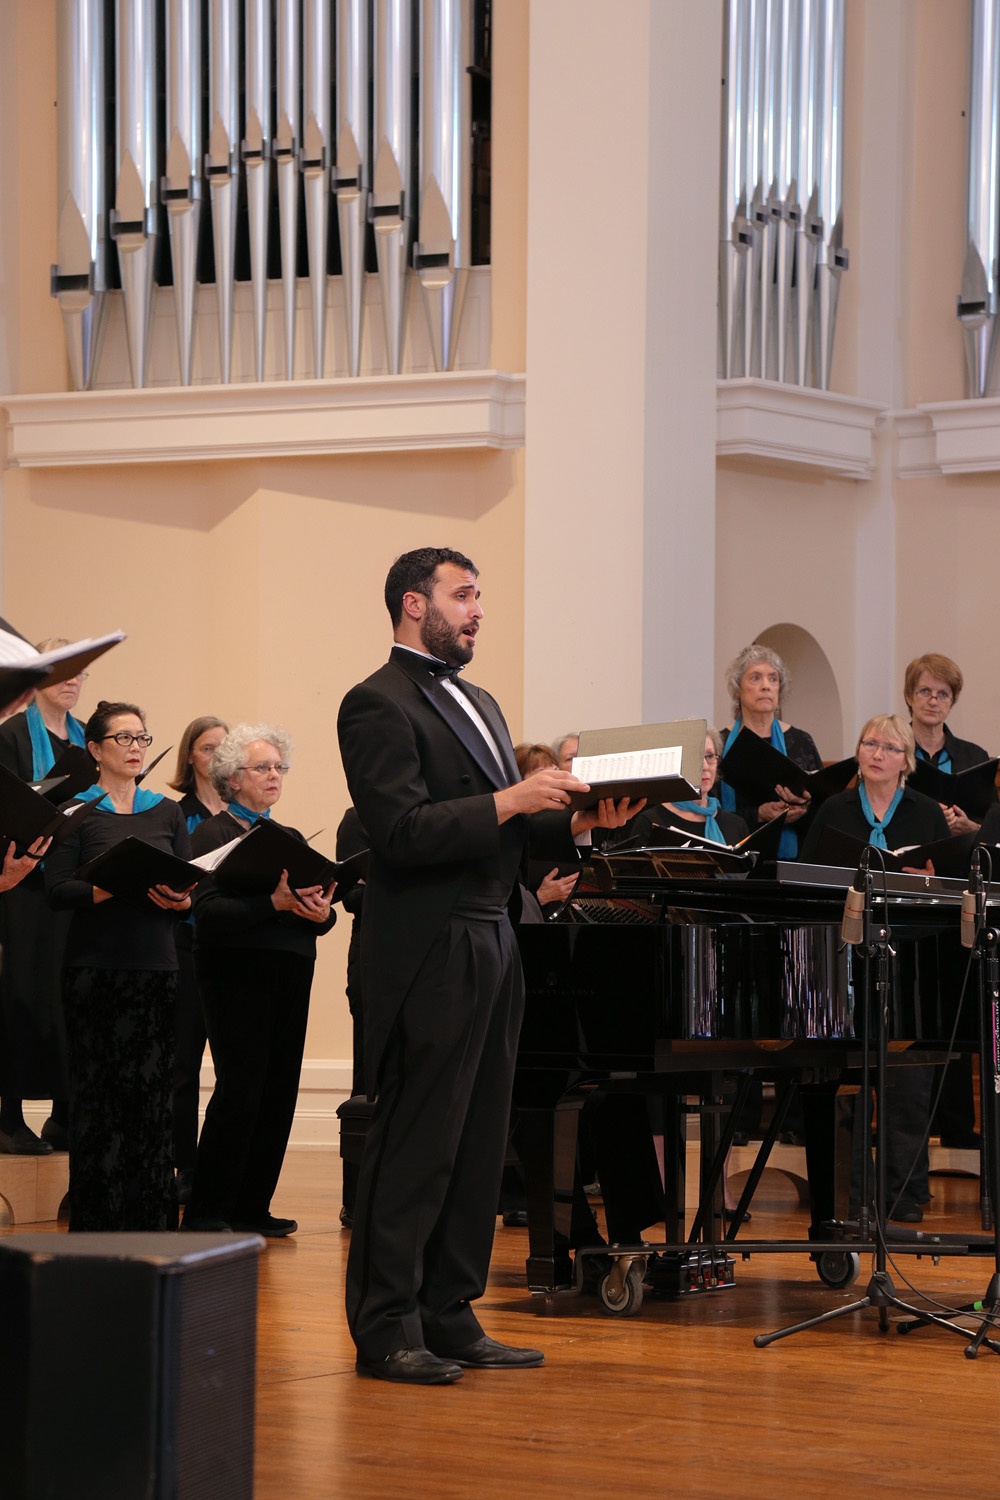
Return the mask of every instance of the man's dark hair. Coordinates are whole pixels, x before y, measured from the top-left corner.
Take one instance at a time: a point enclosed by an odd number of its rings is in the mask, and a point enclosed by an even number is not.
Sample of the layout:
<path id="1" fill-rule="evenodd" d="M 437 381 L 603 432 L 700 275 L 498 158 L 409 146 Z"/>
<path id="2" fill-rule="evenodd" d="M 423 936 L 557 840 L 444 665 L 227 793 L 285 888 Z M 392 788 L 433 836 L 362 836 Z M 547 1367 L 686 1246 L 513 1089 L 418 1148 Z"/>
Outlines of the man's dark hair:
<path id="1" fill-rule="evenodd" d="M 437 568 L 443 564 L 452 564 L 478 578 L 478 570 L 467 556 L 448 548 L 424 547 L 402 554 L 392 565 L 386 578 L 384 596 L 394 629 L 401 623 L 403 596 L 408 592 L 415 592 L 431 598 Z"/>

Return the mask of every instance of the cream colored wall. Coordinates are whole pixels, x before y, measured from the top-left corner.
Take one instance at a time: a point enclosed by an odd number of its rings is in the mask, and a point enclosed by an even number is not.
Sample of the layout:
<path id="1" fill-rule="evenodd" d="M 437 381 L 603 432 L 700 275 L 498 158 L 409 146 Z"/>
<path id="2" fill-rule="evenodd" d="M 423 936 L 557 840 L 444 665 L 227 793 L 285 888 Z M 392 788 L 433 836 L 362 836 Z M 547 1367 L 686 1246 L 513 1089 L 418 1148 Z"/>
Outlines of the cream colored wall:
<path id="1" fill-rule="evenodd" d="M 87 711 L 102 696 L 134 698 L 146 709 L 157 747 L 174 742 L 191 717 L 211 711 L 231 720 L 269 718 L 288 726 L 297 746 L 279 813 L 329 852 L 348 797 L 336 743 L 336 712 L 345 690 L 384 661 L 392 636 L 381 594 L 386 568 L 397 553 L 427 543 L 455 546 L 479 561 L 486 614 L 475 674 L 508 707 L 514 738 L 520 734 L 523 660 L 523 461 L 520 453 L 482 451 L 40 471 L 3 472 L 3 612 L 29 636 L 89 634 L 121 625 L 129 639 L 93 668 L 80 706 Z M 55 253 L 53 5 L 50 0 L 16 0 L 16 11 L 5 6 L 0 37 L 12 37 L 14 50 L 2 59 L 3 79 L 24 85 L 0 92 L 0 120 L 15 143 L 16 179 L 4 178 L 1 306 L 10 389 L 64 389 L 67 378 L 60 319 L 48 292 L 48 266 Z M 516 75 L 497 108 L 493 232 L 504 266 L 494 285 L 494 359 L 511 369 L 523 368 L 525 87 L 522 52 L 527 22 L 526 2 L 500 6 L 495 37 L 497 80 Z M 321 945 L 306 1052 L 309 1059 L 349 1059 L 352 1047 L 344 987 L 349 919 L 343 919 Z M 153 789 L 165 790 L 166 762 L 149 780 Z"/>

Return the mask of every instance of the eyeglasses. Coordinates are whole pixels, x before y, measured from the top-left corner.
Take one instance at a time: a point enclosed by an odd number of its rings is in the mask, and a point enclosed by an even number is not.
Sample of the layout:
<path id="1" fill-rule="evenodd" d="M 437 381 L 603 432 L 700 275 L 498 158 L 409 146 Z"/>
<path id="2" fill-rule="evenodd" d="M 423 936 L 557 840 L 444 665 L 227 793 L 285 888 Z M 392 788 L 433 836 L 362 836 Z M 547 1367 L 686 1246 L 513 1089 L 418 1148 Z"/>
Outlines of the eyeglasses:
<path id="1" fill-rule="evenodd" d="M 288 763 L 265 763 L 261 762 L 250 765 L 246 765 L 240 768 L 242 771 L 252 771 L 260 775 L 264 775 L 274 771 L 283 776 L 288 773 L 290 767 Z"/>
<path id="2" fill-rule="evenodd" d="M 715 752 L 706 752 L 703 757 L 703 763 L 710 764 L 715 764 L 719 758 Z"/>
<path id="3" fill-rule="evenodd" d="M 914 696 L 928 702 L 936 700 L 947 702 L 951 701 L 953 696 L 949 689 L 940 690 L 936 690 L 926 687 L 921 687 L 915 690 Z"/>
<path id="4" fill-rule="evenodd" d="M 859 742 L 859 748 L 866 749 L 870 754 L 876 751 L 880 751 L 887 755 L 904 755 L 905 751 L 903 747 L 896 745 L 887 744 L 873 739 L 864 739 Z"/>
<path id="5" fill-rule="evenodd" d="M 122 747 L 128 747 L 134 744 L 147 748 L 153 743 L 153 736 L 146 732 L 135 734 L 122 731 L 104 736 L 100 740 L 113 740 Z"/>

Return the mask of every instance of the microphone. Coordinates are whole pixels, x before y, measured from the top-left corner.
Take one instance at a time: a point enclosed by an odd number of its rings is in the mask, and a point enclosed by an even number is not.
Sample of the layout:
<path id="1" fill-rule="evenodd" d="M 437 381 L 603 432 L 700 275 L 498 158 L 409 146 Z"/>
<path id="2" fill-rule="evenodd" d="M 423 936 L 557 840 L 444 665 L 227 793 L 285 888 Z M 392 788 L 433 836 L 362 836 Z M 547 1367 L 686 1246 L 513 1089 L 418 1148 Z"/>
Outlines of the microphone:
<path id="1" fill-rule="evenodd" d="M 975 947 L 976 931 L 979 914 L 980 900 L 983 890 L 983 884 L 980 854 L 980 845 L 974 849 L 970 866 L 969 885 L 967 890 L 963 893 L 961 905 L 961 946 L 971 949 Z"/>
<path id="2" fill-rule="evenodd" d="M 860 945 L 864 939 L 864 918 L 867 896 L 868 870 L 867 846 L 862 852 L 854 882 L 848 889 L 845 900 L 841 931 L 841 940 L 845 945 Z"/>

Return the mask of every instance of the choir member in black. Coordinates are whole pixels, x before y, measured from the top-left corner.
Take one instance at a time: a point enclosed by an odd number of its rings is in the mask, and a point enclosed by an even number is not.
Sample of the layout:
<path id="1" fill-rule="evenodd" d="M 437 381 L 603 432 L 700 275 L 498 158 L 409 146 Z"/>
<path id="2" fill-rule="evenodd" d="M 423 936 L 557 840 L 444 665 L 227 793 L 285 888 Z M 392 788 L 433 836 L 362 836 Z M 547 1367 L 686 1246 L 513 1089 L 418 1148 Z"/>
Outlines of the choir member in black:
<path id="1" fill-rule="evenodd" d="M 46 900 L 42 872 L 38 868 L 0 907 L 0 943 L 4 957 L 0 970 L 0 1152 L 37 1155 L 68 1149 L 68 1091 L 65 1032 L 61 995 L 62 952 L 69 920 L 67 913 L 53 913 Z M 83 725 L 72 715 L 86 677 L 85 672 L 52 687 L 40 686 L 24 713 L 12 715 L 0 727 L 0 764 L 25 781 L 40 781 L 50 772 L 56 759 L 71 744 L 83 746 Z M 52 1100 L 51 1110 L 40 1137 L 24 1122 L 23 1102 L 26 1098 Z M 64 637 L 39 641 L 38 650 L 48 650 L 69 643 Z"/>
<path id="2" fill-rule="evenodd" d="M 170 1103 L 176 962 L 174 931 L 178 916 L 190 910 L 190 895 L 155 885 L 132 903 L 76 877 L 79 867 L 130 836 L 186 859 L 191 848 L 179 804 L 136 785 L 151 738 L 141 711 L 133 704 L 101 702 L 85 726 L 86 745 L 98 766 L 98 781 L 78 798 L 95 805 L 51 851 L 45 865 L 46 888 L 53 907 L 73 912 L 64 952 L 63 993 L 67 1030 L 71 1112 L 70 1191 L 72 1230 L 154 1231 L 176 1228 L 176 1198 L 172 1162 Z"/>
<path id="3" fill-rule="evenodd" d="M 755 643 L 743 649 L 727 668 L 726 679 L 734 714 L 733 726 L 724 733 L 724 749 L 742 731 L 749 730 L 766 740 L 804 771 L 820 770 L 823 762 L 810 734 L 780 719 L 782 706 L 790 686 L 790 677 L 781 657 L 768 647 Z M 786 787 L 778 785 L 776 798 L 755 807 L 750 805 L 729 787 L 723 785 L 721 799 L 723 809 L 738 812 L 751 830 L 787 812 L 779 846 L 780 859 L 797 858 L 803 828 L 794 826 L 809 813 L 809 797 L 798 797 Z"/>
<path id="4" fill-rule="evenodd" d="M 909 847 L 949 837 L 945 814 L 935 801 L 905 786 L 906 779 L 915 769 L 915 741 L 909 726 L 897 715 L 881 714 L 870 718 L 861 730 L 856 751 L 859 768 L 858 786 L 828 798 L 818 809 L 803 848 L 803 860 L 821 863 L 823 830 L 834 829 L 882 849 Z M 927 1138 L 934 1069 L 909 1065 L 889 1068 L 887 1105 L 880 1125 L 886 1149 L 889 1217 L 908 1223 L 922 1220 L 921 1203 L 929 1200 Z M 855 1128 L 856 1161 L 852 1192 L 858 1193 L 861 1131 Z"/>
<path id="5" fill-rule="evenodd" d="M 317 938 L 334 926 L 333 886 L 291 890 L 284 870 L 270 895 L 245 897 L 229 894 L 210 877 L 197 888 L 195 902 L 195 964 L 217 1079 L 199 1141 L 194 1183 L 182 1226 L 186 1229 L 241 1229 L 278 1239 L 296 1231 L 296 1220 L 275 1217 L 270 1210 L 293 1120 L 304 1047 Z M 197 855 L 216 849 L 251 829 L 279 801 L 292 743 L 284 730 L 262 724 L 235 726 L 212 756 L 212 780 L 227 808 L 197 828 L 192 841 Z"/>
<path id="6" fill-rule="evenodd" d="M 909 662 L 904 679 L 904 697 L 910 712 L 918 762 L 924 760 L 946 773 L 956 774 L 989 759 L 988 752 L 976 743 L 956 737 L 946 722 L 962 691 L 965 678 L 953 659 L 938 653 L 928 653 Z M 946 1065 L 937 1095 L 934 1128 L 944 1147 L 979 1150 L 980 1139 L 975 1127 L 975 1108 L 971 1054 L 961 1053 Z M 954 835 L 973 830 L 979 825 L 958 806 L 941 804 L 950 829 Z M 962 961 L 960 949 L 943 958 L 947 982 L 961 986 L 956 960 Z"/>
<path id="7" fill-rule="evenodd" d="M 564 876 L 559 876 L 559 865 L 543 873 L 538 883 L 531 882 L 528 888 L 529 896 L 533 896 L 539 910 L 535 912 L 533 904 L 529 901 L 527 914 L 522 906 L 521 920 L 543 920 L 547 908 L 551 909 L 562 905 L 577 884 L 578 872 L 572 871 Z M 514 747 L 515 759 L 522 778 L 532 775 L 544 767 L 561 768 L 553 750 L 548 745 L 523 743 Z M 573 850 L 566 850 L 567 855 L 572 854 Z"/>
<path id="8" fill-rule="evenodd" d="M 189 918 L 178 926 L 176 936 L 178 967 L 172 1100 L 175 1166 L 179 1204 L 189 1201 L 197 1150 L 200 1073 L 207 1037 L 203 1009 L 197 989 L 193 961 L 193 921 Z M 216 716 L 203 715 L 188 724 L 180 739 L 174 776 L 168 784 L 181 794 L 180 805 L 190 835 L 203 822 L 225 808 L 210 779 L 209 769 L 212 758 L 229 727 Z"/>
<path id="9" fill-rule="evenodd" d="M 943 772 L 953 774 L 966 770 L 988 759 L 988 752 L 976 743 L 956 737 L 945 722 L 960 696 L 964 683 L 963 674 L 955 662 L 946 656 L 936 653 L 928 653 L 911 661 L 906 670 L 904 682 L 904 697 L 910 712 L 917 760 L 927 762 Z M 960 807 L 942 805 L 949 828 L 955 834 L 971 831 L 980 825 L 968 817 Z"/>

